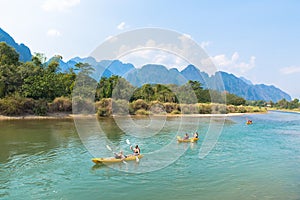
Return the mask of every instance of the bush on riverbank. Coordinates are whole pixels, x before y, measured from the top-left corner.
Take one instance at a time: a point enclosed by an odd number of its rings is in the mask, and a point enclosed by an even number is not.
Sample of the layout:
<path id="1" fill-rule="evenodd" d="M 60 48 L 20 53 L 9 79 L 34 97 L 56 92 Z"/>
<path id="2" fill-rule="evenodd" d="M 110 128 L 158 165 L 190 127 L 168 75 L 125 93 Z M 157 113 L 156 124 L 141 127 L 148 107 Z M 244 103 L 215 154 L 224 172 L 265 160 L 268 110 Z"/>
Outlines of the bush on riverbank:
<path id="1" fill-rule="evenodd" d="M 70 98 L 64 97 L 57 97 L 59 98 L 55 98 L 52 103 L 49 104 L 49 112 L 71 112 L 72 110 L 72 102 Z"/>
<path id="2" fill-rule="evenodd" d="M 112 115 L 139 115 L 162 114 L 216 114 L 239 113 L 246 113 L 265 112 L 268 110 L 263 107 L 227 105 L 214 103 L 181 104 L 167 102 L 166 104 L 158 101 L 153 101 L 147 102 L 140 99 L 129 103 L 127 100 L 113 100 L 110 98 L 104 98 L 96 102 L 96 103 L 78 98 L 73 98 L 73 108 L 72 105 L 72 99 L 65 97 L 56 98 L 50 103 L 43 99 L 35 100 L 30 98 L 26 98 L 15 95 L 16 96 L 11 96 L 0 99 L 0 115 L 12 116 L 31 115 L 47 115 L 48 113 L 65 112 L 72 112 L 76 114 L 84 113 L 89 114 L 95 113 L 101 117 L 108 117 Z"/>
<path id="3" fill-rule="evenodd" d="M 48 106 L 46 101 L 42 99 L 38 100 L 33 100 L 35 99 L 21 97 L 16 95 L 17 96 L 9 96 L 2 99 L 0 99 L 0 114 L 2 115 L 11 116 L 30 115 L 34 114 L 39 116 L 46 115 L 48 111 Z"/>
<path id="4" fill-rule="evenodd" d="M 95 105 L 97 116 L 103 117 L 107 117 L 111 116 L 112 112 L 112 99 L 110 98 L 104 98 L 99 101 L 95 103 Z"/>
<path id="5" fill-rule="evenodd" d="M 110 98 L 106 98 L 96 103 L 97 114 L 102 117 L 114 115 L 129 115 L 127 114 L 136 115 L 166 114 L 168 113 L 171 114 L 216 114 L 239 113 L 248 113 L 261 112 L 265 112 L 268 110 L 265 108 L 256 107 L 250 106 L 242 106 L 228 105 L 213 103 L 208 103 L 186 104 L 166 103 L 162 103 L 158 101 L 147 102 L 143 100 L 139 99 L 130 103 L 125 100 L 113 100 Z"/>
<path id="6" fill-rule="evenodd" d="M 24 114 L 24 106 L 25 102 L 23 98 L 13 97 L 6 97 L 2 99 L 0 99 L 0 113 L 1 115 L 14 116 L 20 115 Z"/>

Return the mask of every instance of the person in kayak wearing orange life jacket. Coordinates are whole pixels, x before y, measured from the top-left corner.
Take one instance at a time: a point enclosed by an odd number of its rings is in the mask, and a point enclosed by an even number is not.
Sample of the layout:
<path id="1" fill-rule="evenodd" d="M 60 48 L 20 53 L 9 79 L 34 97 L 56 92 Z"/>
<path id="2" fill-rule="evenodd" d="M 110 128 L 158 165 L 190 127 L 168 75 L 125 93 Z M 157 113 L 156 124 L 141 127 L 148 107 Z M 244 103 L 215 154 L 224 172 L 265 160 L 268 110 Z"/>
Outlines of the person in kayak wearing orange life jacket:
<path id="1" fill-rule="evenodd" d="M 133 147 L 131 145 L 130 148 L 133 152 L 133 155 L 137 156 L 140 155 L 140 149 L 138 145 L 136 145 L 135 148 L 131 148 Z"/>
<path id="2" fill-rule="evenodd" d="M 183 138 L 183 140 L 185 140 L 189 139 L 189 136 L 187 132 Z"/>

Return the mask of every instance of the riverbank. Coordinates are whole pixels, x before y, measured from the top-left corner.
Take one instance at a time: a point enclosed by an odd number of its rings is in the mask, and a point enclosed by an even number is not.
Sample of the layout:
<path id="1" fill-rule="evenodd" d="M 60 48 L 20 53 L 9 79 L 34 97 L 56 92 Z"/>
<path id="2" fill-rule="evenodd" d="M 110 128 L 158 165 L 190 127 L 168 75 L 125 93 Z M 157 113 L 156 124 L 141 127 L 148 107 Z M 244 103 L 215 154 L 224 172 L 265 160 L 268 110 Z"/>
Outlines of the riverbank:
<path id="1" fill-rule="evenodd" d="M 73 119 L 74 115 L 69 113 L 54 113 L 47 115 L 43 116 L 29 115 L 14 116 L 10 116 L 0 115 L 0 120 L 24 120 L 29 119 L 27 120 L 38 119 Z"/>
<path id="2" fill-rule="evenodd" d="M 300 113 L 300 109 L 292 109 L 294 110 L 288 109 L 280 109 L 272 108 L 268 108 L 269 111 L 276 111 L 285 112 Z"/>
<path id="3" fill-rule="evenodd" d="M 62 113 L 54 113 L 44 116 L 27 115 L 21 116 L 8 116 L 0 115 L 0 121 L 3 120 L 31 120 L 60 119 L 64 119 L 85 118 L 94 118 L 98 116 L 96 114 L 92 115 L 74 114 L 70 113 L 66 113 L 60 112 Z M 151 115 L 150 116 L 159 117 L 191 117 L 195 118 L 200 117 L 226 117 L 237 116 L 253 114 L 264 114 L 268 112 L 257 112 L 255 113 L 238 113 L 218 114 L 164 114 L 166 115 L 158 114 Z M 149 116 L 149 115 L 127 115 L 134 118 L 145 117 Z M 120 115 L 114 115 L 110 117 L 126 117 L 128 116 Z M 108 118 L 106 117 L 99 117 L 102 118 Z"/>

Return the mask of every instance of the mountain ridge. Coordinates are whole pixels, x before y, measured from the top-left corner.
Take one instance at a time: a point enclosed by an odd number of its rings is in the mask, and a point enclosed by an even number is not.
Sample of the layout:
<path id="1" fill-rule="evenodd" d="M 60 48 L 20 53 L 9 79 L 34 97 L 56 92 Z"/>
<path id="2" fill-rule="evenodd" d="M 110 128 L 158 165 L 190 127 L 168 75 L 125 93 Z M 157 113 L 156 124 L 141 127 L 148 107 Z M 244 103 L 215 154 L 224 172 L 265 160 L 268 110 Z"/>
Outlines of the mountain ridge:
<path id="1" fill-rule="evenodd" d="M 223 92 L 225 91 L 236 95 L 242 97 L 247 100 L 263 100 L 276 102 L 284 98 L 289 101 L 291 101 L 291 96 L 278 88 L 272 85 L 258 84 L 254 84 L 249 80 L 243 77 L 239 78 L 233 74 L 225 72 L 219 71 L 210 76 L 205 72 L 201 71 L 196 67 L 192 65 L 189 65 L 181 71 L 175 68 L 169 69 L 162 65 L 150 64 L 145 65 L 140 68 L 136 68 L 132 63 L 124 63 L 119 60 L 104 60 L 97 62 L 94 58 L 90 57 L 83 58 L 75 57 L 66 62 L 60 59 L 59 61 L 60 72 L 67 72 L 72 68 L 74 69 L 76 64 L 80 62 L 89 64 L 95 67 L 97 75 L 100 77 L 94 77 L 96 80 L 102 76 L 107 77 L 114 75 L 122 76 L 135 86 L 140 86 L 146 83 L 156 84 L 154 83 L 169 84 L 175 84 L 180 85 L 185 84 L 188 80 L 199 81 L 202 85 L 203 88 L 217 90 Z M 0 27 L 0 42 L 4 42 L 16 49 L 20 56 L 19 59 L 24 62 L 31 60 L 32 56 L 29 48 L 25 45 L 16 43 L 14 39 Z M 55 57 L 48 59 L 47 63 L 48 63 Z"/>
<path id="2" fill-rule="evenodd" d="M 139 68 L 135 68 L 133 64 L 128 63 L 124 63 L 118 60 L 109 61 L 107 60 L 98 62 L 97 67 L 101 66 L 105 68 L 106 64 L 106 68 L 104 71 L 109 71 L 109 73 L 103 73 L 105 77 L 109 77 L 112 75 L 118 75 L 123 77 L 133 85 L 138 87 L 146 83 L 154 84 L 158 83 L 163 84 L 173 84 L 180 85 L 185 84 L 188 80 L 199 81 L 202 85 L 203 88 L 210 89 L 214 89 L 220 91 L 224 90 L 228 92 L 244 98 L 247 100 L 263 100 L 276 102 L 284 98 L 289 101 L 291 101 L 291 96 L 278 88 L 272 85 L 258 84 L 254 84 L 249 80 L 243 77 L 239 78 L 233 74 L 221 71 L 217 71 L 214 75 L 209 76 L 206 72 L 201 71 L 196 67 L 192 65 L 189 65 L 179 72 L 177 68 L 168 69 L 163 65 L 151 64 L 147 64 Z M 75 59 L 71 59 L 71 61 L 77 60 L 83 62 L 87 61 L 91 66 L 96 64 L 91 62 L 89 63 L 87 59 Z M 221 78 L 223 82 L 220 82 Z M 100 64 L 104 62 L 105 64 Z"/>
<path id="3" fill-rule="evenodd" d="M 15 49 L 19 54 L 19 60 L 23 62 L 26 62 L 31 60 L 32 56 L 30 49 L 27 46 L 22 43 L 20 44 L 16 43 L 14 39 L 6 32 L 2 29 L 0 27 L 0 42 L 4 42 Z"/>

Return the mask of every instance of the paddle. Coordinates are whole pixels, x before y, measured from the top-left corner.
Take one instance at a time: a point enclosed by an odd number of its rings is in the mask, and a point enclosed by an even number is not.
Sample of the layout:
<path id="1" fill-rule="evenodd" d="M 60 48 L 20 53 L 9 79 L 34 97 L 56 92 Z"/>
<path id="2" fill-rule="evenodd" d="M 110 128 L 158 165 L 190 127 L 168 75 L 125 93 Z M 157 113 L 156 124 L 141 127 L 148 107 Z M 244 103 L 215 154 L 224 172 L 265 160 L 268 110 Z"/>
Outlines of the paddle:
<path id="1" fill-rule="evenodd" d="M 126 139 L 126 142 L 129 146 L 130 144 L 130 148 L 132 151 L 132 147 L 130 142 L 129 139 Z M 136 162 L 139 162 L 139 159 L 137 155 L 136 158 Z"/>
<path id="2" fill-rule="evenodd" d="M 109 145 L 106 145 L 106 147 L 107 149 L 115 154 L 117 153 L 114 152 L 113 151 Z M 127 164 L 127 162 L 123 160 L 121 161 L 125 164 Z"/>

